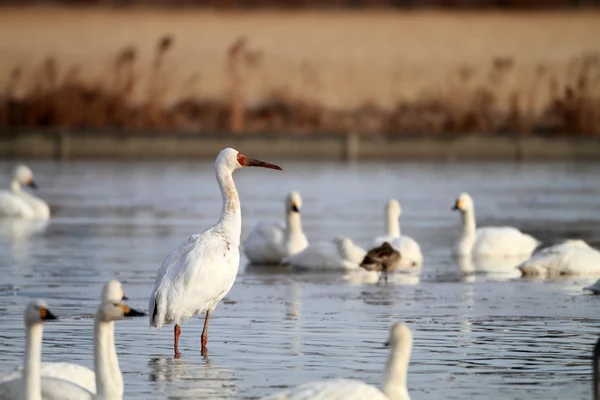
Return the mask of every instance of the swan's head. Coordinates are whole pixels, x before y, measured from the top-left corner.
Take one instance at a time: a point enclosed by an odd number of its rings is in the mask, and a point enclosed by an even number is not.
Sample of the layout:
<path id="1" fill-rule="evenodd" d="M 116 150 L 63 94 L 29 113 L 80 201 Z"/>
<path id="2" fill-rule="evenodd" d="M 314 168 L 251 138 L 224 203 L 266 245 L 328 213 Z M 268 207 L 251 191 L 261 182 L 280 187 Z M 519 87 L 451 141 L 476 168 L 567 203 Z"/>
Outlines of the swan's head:
<path id="1" fill-rule="evenodd" d="M 295 191 L 289 193 L 286 199 L 286 209 L 288 212 L 292 212 L 299 213 L 302 206 L 302 201 L 301 197 L 299 193 Z"/>
<path id="2" fill-rule="evenodd" d="M 401 207 L 399 203 L 396 199 L 390 199 L 386 204 L 385 210 L 386 214 L 389 218 L 396 219 L 400 218 L 401 212 Z"/>
<path id="3" fill-rule="evenodd" d="M 26 326 L 31 326 L 49 320 L 55 320 L 58 318 L 53 314 L 51 313 L 47 306 L 45 302 L 41 300 L 36 300 L 29 303 L 26 308 L 24 315 L 24 319 Z"/>
<path id="4" fill-rule="evenodd" d="M 388 341 L 385 345 L 395 348 L 411 348 L 413 339 L 411 331 L 408 326 L 402 323 L 395 323 L 390 330 Z"/>
<path id="5" fill-rule="evenodd" d="M 120 302 L 123 300 L 128 300 L 128 297 L 125 295 L 120 282 L 116 280 L 112 280 L 104 285 L 101 296 L 102 302 Z"/>
<path id="6" fill-rule="evenodd" d="M 354 247 L 354 243 L 351 239 L 346 237 L 339 236 L 334 239 L 334 243 L 337 245 L 338 251 L 341 254 L 347 254 L 352 251 Z"/>
<path id="7" fill-rule="evenodd" d="M 37 190 L 38 186 L 34 180 L 33 174 L 30 168 L 24 165 L 18 165 L 14 170 L 13 175 L 14 179 L 23 185 L 28 186 Z"/>
<path id="8" fill-rule="evenodd" d="M 279 166 L 262 161 L 253 159 L 246 156 L 232 148 L 226 148 L 221 151 L 217 157 L 214 165 L 219 169 L 224 168 L 232 172 L 235 170 L 246 167 L 258 167 L 282 170 Z"/>
<path id="9" fill-rule="evenodd" d="M 473 210 L 474 205 L 473 201 L 471 197 L 468 193 L 461 193 L 457 199 L 455 204 L 452 209 L 455 210 L 460 210 L 461 212 L 465 212 L 471 210 Z"/>
<path id="10" fill-rule="evenodd" d="M 145 316 L 146 314 L 131 308 L 125 304 L 119 301 L 104 301 L 100 306 L 98 310 L 97 316 L 101 321 L 108 322 L 113 321 L 120 320 L 126 317 L 130 317 Z"/>

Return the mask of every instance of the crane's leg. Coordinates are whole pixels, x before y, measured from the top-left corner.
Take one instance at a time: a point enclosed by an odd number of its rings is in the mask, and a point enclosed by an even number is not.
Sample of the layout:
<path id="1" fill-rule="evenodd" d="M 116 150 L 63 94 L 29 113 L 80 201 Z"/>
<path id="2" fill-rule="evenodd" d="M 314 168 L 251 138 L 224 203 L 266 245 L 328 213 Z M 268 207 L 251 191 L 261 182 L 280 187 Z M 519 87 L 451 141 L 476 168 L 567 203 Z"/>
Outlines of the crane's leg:
<path id="1" fill-rule="evenodd" d="M 181 329 L 179 325 L 177 323 L 174 328 L 174 358 L 179 358 L 180 356 L 180 354 L 178 348 L 179 337 L 181 333 Z"/>
<path id="2" fill-rule="evenodd" d="M 211 312 L 207 310 L 204 325 L 204 326 L 201 337 L 201 353 L 203 356 L 206 355 L 207 351 L 207 347 L 206 347 L 208 339 L 208 326 Z"/>

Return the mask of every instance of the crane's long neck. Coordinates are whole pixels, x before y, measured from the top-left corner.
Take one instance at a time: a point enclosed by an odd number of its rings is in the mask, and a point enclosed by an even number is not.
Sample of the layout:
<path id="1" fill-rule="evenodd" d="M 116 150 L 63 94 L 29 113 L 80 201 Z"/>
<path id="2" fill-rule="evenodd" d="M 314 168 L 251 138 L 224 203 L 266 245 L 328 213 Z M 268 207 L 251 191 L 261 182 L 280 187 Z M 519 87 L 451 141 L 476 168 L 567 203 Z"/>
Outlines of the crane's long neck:
<path id="1" fill-rule="evenodd" d="M 107 353 L 110 364 L 112 381 L 113 381 L 114 389 L 119 392 L 120 396 L 122 396 L 124 391 L 124 384 L 122 375 L 120 370 L 118 358 L 114 338 L 114 329 L 115 325 L 114 321 L 110 321 L 112 322 L 107 322 Z"/>
<path id="2" fill-rule="evenodd" d="M 41 400 L 41 374 L 40 370 L 41 366 L 41 354 L 43 327 L 41 323 L 37 323 L 28 327 L 27 332 L 25 358 L 23 375 L 24 395 L 24 400 Z"/>
<path id="3" fill-rule="evenodd" d="M 399 217 L 392 212 L 390 212 L 386 210 L 386 224 L 387 236 L 395 237 L 399 237 L 401 234 L 400 228 Z"/>
<path id="4" fill-rule="evenodd" d="M 223 206 L 221 216 L 218 224 L 220 225 L 223 232 L 227 237 L 234 241 L 235 245 L 239 246 L 241 238 L 241 213 L 239 197 L 232 175 L 232 171 L 226 167 L 218 166 L 216 172 L 217 180 L 222 194 L 223 202 Z"/>
<path id="5" fill-rule="evenodd" d="M 470 208 L 461 213 L 463 229 L 463 237 L 475 237 L 476 233 L 476 226 L 474 209 Z"/>
<path id="6" fill-rule="evenodd" d="M 22 191 L 21 185 L 19 181 L 17 179 L 13 179 L 10 184 L 10 190 L 14 193 L 21 193 Z"/>
<path id="7" fill-rule="evenodd" d="M 114 398 L 118 397 L 112 379 L 112 372 L 110 366 L 110 361 L 108 355 L 109 340 L 108 337 L 110 330 L 109 323 L 101 319 L 101 310 L 99 310 L 96 316 L 94 334 L 94 364 L 97 394 L 99 398 Z"/>
<path id="8" fill-rule="evenodd" d="M 407 373 L 412 345 L 411 343 L 399 343 L 392 348 L 384 372 L 382 386 L 382 391 L 387 395 L 390 400 L 407 400 L 410 398 L 407 390 Z"/>
<path id="9" fill-rule="evenodd" d="M 302 233 L 302 227 L 300 213 L 288 210 L 286 216 L 286 233 L 287 237 L 291 237 Z"/>

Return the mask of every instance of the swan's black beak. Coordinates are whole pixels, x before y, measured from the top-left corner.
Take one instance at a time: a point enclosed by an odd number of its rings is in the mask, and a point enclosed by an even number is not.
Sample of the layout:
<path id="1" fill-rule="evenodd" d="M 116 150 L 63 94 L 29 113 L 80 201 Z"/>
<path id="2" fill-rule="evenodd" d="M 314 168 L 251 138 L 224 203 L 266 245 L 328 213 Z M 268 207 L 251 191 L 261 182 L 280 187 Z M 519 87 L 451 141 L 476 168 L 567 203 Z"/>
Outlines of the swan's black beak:
<path id="1" fill-rule="evenodd" d="M 128 317 L 137 317 L 146 316 L 147 314 L 143 312 L 141 312 L 131 308 L 124 304 L 120 304 L 120 307 L 123 311 L 125 316 Z"/>
<path id="2" fill-rule="evenodd" d="M 452 208 L 452 210 L 459 210 L 460 208 L 459 209 L 459 205 L 458 201 L 457 201 Z"/>
<path id="3" fill-rule="evenodd" d="M 129 298 L 124 294 L 123 293 L 122 300 L 129 300 Z"/>
<path id="4" fill-rule="evenodd" d="M 300 211 L 296 204 L 293 204 L 291 208 L 292 211 L 298 213 L 300 213 Z"/>
<path id="5" fill-rule="evenodd" d="M 56 320 L 59 318 L 51 312 L 46 308 L 40 308 L 40 316 L 43 321 L 52 320 Z"/>
<path id="6" fill-rule="evenodd" d="M 391 345 L 389 341 L 388 341 L 384 343 L 384 347 L 390 347 L 390 345 Z"/>
<path id="7" fill-rule="evenodd" d="M 27 186 L 33 189 L 39 189 L 38 185 L 37 184 L 34 180 L 31 180 L 27 182 Z"/>

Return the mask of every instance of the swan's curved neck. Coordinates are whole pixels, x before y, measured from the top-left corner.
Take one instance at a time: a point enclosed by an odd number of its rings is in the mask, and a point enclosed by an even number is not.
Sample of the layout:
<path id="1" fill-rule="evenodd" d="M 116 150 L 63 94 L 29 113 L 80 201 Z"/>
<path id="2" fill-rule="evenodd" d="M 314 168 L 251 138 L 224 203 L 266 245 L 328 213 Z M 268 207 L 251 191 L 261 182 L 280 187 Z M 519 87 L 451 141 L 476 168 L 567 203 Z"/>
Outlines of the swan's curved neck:
<path id="1" fill-rule="evenodd" d="M 115 344 L 114 337 L 114 328 L 115 324 L 113 320 L 112 322 L 107 322 L 108 329 L 107 340 L 107 353 L 110 364 L 112 380 L 116 391 L 117 389 L 122 397 L 124 390 L 124 384 L 122 376 L 119 365 L 118 357 Z"/>
<path id="2" fill-rule="evenodd" d="M 41 354 L 43 327 L 41 323 L 30 325 L 27 330 L 26 345 L 24 368 L 23 374 L 24 396 L 24 400 L 41 400 L 41 374 L 40 370 L 41 366 Z"/>
<path id="3" fill-rule="evenodd" d="M 476 233 L 475 213 L 473 207 L 461 213 L 461 216 L 463 228 L 463 237 L 474 237 Z"/>
<path id="4" fill-rule="evenodd" d="M 406 383 L 407 383 L 407 373 L 412 345 L 411 343 L 398 343 L 392 350 L 388 359 L 384 373 L 382 385 L 382 391 L 387 395 L 390 400 L 402 400 L 409 399 Z"/>
<path id="5" fill-rule="evenodd" d="M 19 181 L 17 179 L 13 179 L 10 184 L 10 190 L 14 193 L 21 193 L 22 191 L 21 185 Z"/>
<path id="6" fill-rule="evenodd" d="M 386 211 L 386 226 L 387 236 L 395 237 L 399 237 L 401 235 L 399 219 L 399 216 L 394 215 L 394 213 Z"/>
<path id="7" fill-rule="evenodd" d="M 241 213 L 239 197 L 232 175 L 232 171 L 228 168 L 224 166 L 216 166 L 216 176 L 222 194 L 223 204 L 222 212 L 218 224 L 220 225 L 223 232 L 227 237 L 234 241 L 235 245 L 239 246 L 241 238 Z"/>
<path id="8" fill-rule="evenodd" d="M 286 234 L 288 237 L 293 236 L 296 234 L 302 234 L 302 227 L 300 213 L 289 210 L 286 216 Z"/>
<path id="9" fill-rule="evenodd" d="M 108 349 L 110 341 L 108 337 L 111 330 L 108 322 L 102 320 L 101 315 L 101 311 L 98 311 L 95 322 L 94 337 L 94 364 L 96 383 L 97 394 L 99 398 L 114 398 L 118 397 L 112 379 L 112 372 L 110 366 L 110 361 L 108 355 Z"/>

